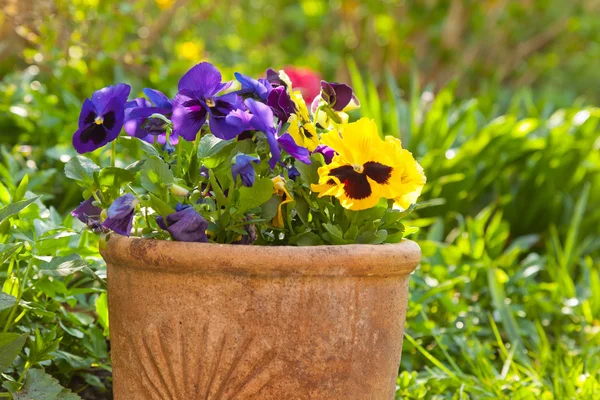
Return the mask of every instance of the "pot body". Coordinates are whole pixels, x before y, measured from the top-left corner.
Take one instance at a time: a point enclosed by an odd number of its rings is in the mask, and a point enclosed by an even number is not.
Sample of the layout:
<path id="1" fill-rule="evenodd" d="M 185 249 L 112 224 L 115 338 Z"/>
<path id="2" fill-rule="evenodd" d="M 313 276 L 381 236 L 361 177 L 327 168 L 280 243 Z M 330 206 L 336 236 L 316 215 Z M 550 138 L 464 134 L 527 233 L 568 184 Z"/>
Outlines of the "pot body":
<path id="1" fill-rule="evenodd" d="M 408 293 L 408 276 L 419 262 L 420 248 L 410 240 L 394 245 L 363 245 L 300 247 L 277 247 L 243 246 L 155 241 L 112 236 L 102 253 L 108 265 L 109 307 L 114 389 L 115 400 L 265 399 L 374 400 L 393 399 L 401 352 Z"/>

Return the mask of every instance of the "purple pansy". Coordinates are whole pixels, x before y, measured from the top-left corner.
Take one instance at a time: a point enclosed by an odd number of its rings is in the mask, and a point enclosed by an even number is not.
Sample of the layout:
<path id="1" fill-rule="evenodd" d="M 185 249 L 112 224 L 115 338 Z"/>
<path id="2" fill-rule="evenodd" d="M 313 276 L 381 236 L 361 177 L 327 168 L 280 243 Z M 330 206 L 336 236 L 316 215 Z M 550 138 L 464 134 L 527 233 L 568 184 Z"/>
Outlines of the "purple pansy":
<path id="1" fill-rule="evenodd" d="M 166 217 L 166 223 L 162 216 L 157 217 L 156 220 L 157 224 L 163 229 L 168 231 L 175 240 L 187 242 L 208 242 L 206 231 L 208 223 L 192 206 L 180 206 L 178 210 L 174 213 L 170 214 Z"/>
<path id="2" fill-rule="evenodd" d="M 142 98 L 137 98 L 131 101 L 126 104 L 124 122 L 124 128 L 127 134 L 137 137 L 150 143 L 154 143 L 155 139 L 159 144 L 165 144 L 166 140 L 166 122 L 158 118 L 149 118 L 154 114 L 161 114 L 170 119 L 172 112 L 172 101 L 160 91 L 146 88 L 143 92 L 149 100 Z M 174 145 L 178 143 L 178 138 L 175 132 L 170 135 L 170 143 Z"/>
<path id="3" fill-rule="evenodd" d="M 208 118 L 211 131 L 216 137 L 227 140 L 234 138 L 241 132 L 238 127 L 228 124 L 226 118 L 230 112 L 238 109 L 242 106 L 241 99 L 237 94 L 233 93 L 217 96 L 218 93 L 230 87 L 232 82 L 221 83 L 222 76 L 218 69 L 208 62 L 203 62 L 191 68 L 179 81 L 178 92 L 173 101 L 173 112 L 172 119 L 174 132 L 186 140 L 191 141 L 195 140 L 196 136 Z"/>
<path id="4" fill-rule="evenodd" d="M 266 72 L 266 80 L 274 87 L 282 86 L 287 89 L 287 83 L 280 77 L 280 73 L 271 68 L 268 68 Z"/>
<path id="5" fill-rule="evenodd" d="M 236 182 L 239 175 L 244 186 L 249 187 L 253 186 L 255 179 L 255 171 L 252 163 L 256 164 L 260 163 L 260 159 L 258 157 L 244 154 L 241 153 L 235 156 L 231 169 L 234 182 Z"/>
<path id="6" fill-rule="evenodd" d="M 313 152 L 313 154 L 315 153 L 319 153 L 323 155 L 326 164 L 330 164 L 335 154 L 335 152 L 331 147 L 324 145 L 318 145 Z"/>
<path id="7" fill-rule="evenodd" d="M 288 92 L 284 86 L 279 86 L 271 90 L 267 98 L 266 104 L 272 109 L 274 114 L 278 119 L 279 121 L 283 123 L 287 122 L 291 114 L 297 112 L 296 107 L 290 96 Z"/>
<path id="8" fill-rule="evenodd" d="M 299 170 L 294 166 L 291 166 L 288 170 L 288 177 L 293 180 L 295 181 L 300 175 L 300 174 Z"/>
<path id="9" fill-rule="evenodd" d="M 352 101 L 356 106 L 360 104 L 351 87 L 345 84 L 332 82 L 321 81 L 321 94 L 315 98 L 311 106 L 311 110 L 314 114 L 319 105 L 321 100 L 325 101 L 334 111 L 342 112 Z"/>
<path id="10" fill-rule="evenodd" d="M 257 80 L 250 77 L 242 74 L 238 72 L 235 72 L 234 75 L 241 85 L 241 89 L 236 93 L 243 95 L 248 95 L 248 94 L 257 96 L 257 98 L 263 101 L 266 101 L 268 96 L 272 89 L 271 83 L 266 79 L 259 79 Z"/>
<path id="11" fill-rule="evenodd" d="M 124 107 L 131 89 L 129 85 L 120 83 L 114 86 L 109 86 L 94 92 L 91 98 L 84 101 L 80 114 L 78 124 L 78 129 L 73 136 L 72 142 L 77 152 L 81 154 L 93 151 L 105 145 L 118 137 L 124 122 Z"/>
<path id="12" fill-rule="evenodd" d="M 281 157 L 280 147 L 296 159 L 306 164 L 310 164 L 309 153 L 308 149 L 297 145 L 290 134 L 284 134 L 279 136 L 274 126 L 274 118 L 273 113 L 270 107 L 252 99 L 246 99 L 244 103 L 250 113 L 241 110 L 237 110 L 231 113 L 227 118 L 228 122 L 239 127 L 242 131 L 247 130 L 257 130 L 265 133 L 271 152 L 271 158 L 269 162 L 270 167 L 273 169 Z"/>
<path id="13" fill-rule="evenodd" d="M 100 216 L 102 209 L 92 204 L 95 200 L 94 197 L 91 197 L 86 200 L 80 203 L 80 205 L 71 212 L 71 215 L 75 217 L 85 224 L 93 230 L 96 231 L 101 228 L 100 221 Z"/>
<path id="14" fill-rule="evenodd" d="M 107 210 L 107 217 L 102 225 L 105 229 L 109 229 L 121 235 L 130 236 L 132 227 L 132 224 L 135 208 L 139 201 L 133 194 L 128 193 L 116 199 Z"/>

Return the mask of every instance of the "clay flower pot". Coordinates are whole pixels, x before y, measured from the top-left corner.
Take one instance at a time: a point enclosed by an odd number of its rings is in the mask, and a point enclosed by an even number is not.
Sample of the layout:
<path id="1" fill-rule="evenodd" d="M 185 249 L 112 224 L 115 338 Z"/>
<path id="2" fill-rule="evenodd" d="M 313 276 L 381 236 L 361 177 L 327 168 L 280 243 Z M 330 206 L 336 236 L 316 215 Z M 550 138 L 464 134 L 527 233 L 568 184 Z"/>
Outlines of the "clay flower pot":
<path id="1" fill-rule="evenodd" d="M 273 247 L 192 243 L 125 238 L 113 235 L 102 254 L 108 265 L 109 307 L 115 400 L 263 399 L 270 400 L 313 399 L 326 400 L 378 400 L 393 399 L 401 352 L 408 293 L 408 277 L 420 260 L 420 249 L 416 243 L 408 240 L 398 244 L 300 247 Z"/>

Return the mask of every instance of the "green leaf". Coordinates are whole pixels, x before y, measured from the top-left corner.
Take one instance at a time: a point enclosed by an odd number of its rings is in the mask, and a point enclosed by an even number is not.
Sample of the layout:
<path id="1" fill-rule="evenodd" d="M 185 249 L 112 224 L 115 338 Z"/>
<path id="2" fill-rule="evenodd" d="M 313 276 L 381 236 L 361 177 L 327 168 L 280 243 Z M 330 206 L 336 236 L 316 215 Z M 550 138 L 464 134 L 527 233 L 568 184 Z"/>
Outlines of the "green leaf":
<path id="1" fill-rule="evenodd" d="M 102 169 L 98 176 L 98 184 L 105 187 L 118 188 L 122 186 L 127 183 L 135 181 L 135 172 L 130 170 L 123 169 L 115 167 L 107 167 Z"/>
<path id="2" fill-rule="evenodd" d="M 240 194 L 239 199 L 239 203 L 237 209 L 237 213 L 242 214 L 249 210 L 260 206 L 270 200 L 273 194 L 273 184 L 270 178 L 262 178 L 257 180 L 252 187 L 242 187 L 239 191 Z"/>
<path id="3" fill-rule="evenodd" d="M 40 369 L 30 369 L 27 373 L 23 388 L 13 396 L 13 400 L 49 400 L 66 399 L 70 400 L 75 399 L 80 399 L 78 396 L 68 392 L 59 384 L 57 380 Z M 69 393 L 69 397 L 58 397 L 65 395 Z"/>
<path id="4" fill-rule="evenodd" d="M 163 192 L 163 188 L 167 185 L 173 182 L 174 178 L 173 172 L 167 164 L 159 157 L 150 157 L 144 164 L 141 170 L 141 184 L 143 188 L 152 193 L 159 195 Z"/>
<path id="5" fill-rule="evenodd" d="M 126 142 L 135 142 L 139 145 L 141 149 L 145 154 L 146 156 L 151 157 L 155 156 L 159 157 L 160 155 L 157 149 L 151 144 L 145 141 L 135 137 L 125 136 L 120 136 L 118 140 L 124 144 L 129 144 Z"/>
<path id="6" fill-rule="evenodd" d="M 339 245 L 345 244 L 349 243 L 343 238 L 343 233 L 340 227 L 331 223 L 326 223 L 322 226 L 327 230 L 329 238 L 328 236 L 328 238 L 332 244 Z"/>
<path id="7" fill-rule="evenodd" d="M 16 302 L 16 298 L 13 296 L 3 292 L 0 292 L 0 311 L 11 308 Z"/>
<path id="8" fill-rule="evenodd" d="M 175 212 L 175 211 L 170 205 L 153 194 L 150 194 L 150 198 L 149 202 L 151 207 L 155 210 L 162 216 L 166 218 L 166 216 Z"/>
<path id="9" fill-rule="evenodd" d="M 23 199 L 28 188 L 29 182 L 29 178 L 28 174 L 25 174 L 18 187 L 16 188 L 13 200 L 15 202 L 19 201 Z"/>
<path id="10" fill-rule="evenodd" d="M 0 202 L 3 204 L 9 204 L 11 201 L 11 197 L 9 192 L 5 185 L 0 182 Z"/>
<path id="11" fill-rule="evenodd" d="M 71 179 L 75 180 L 80 183 L 84 186 L 92 186 L 94 183 L 94 173 L 100 171 L 100 167 L 93 162 L 93 161 L 86 157 L 78 155 L 70 159 L 65 166 L 64 171 L 66 176 Z"/>
<path id="12" fill-rule="evenodd" d="M 4 245 L 0 244 L 0 265 L 4 264 L 12 255 L 20 249 L 23 243 L 22 242 L 18 242 L 10 245 Z"/>
<path id="13" fill-rule="evenodd" d="M 74 254 L 67 256 L 55 257 L 48 263 L 41 263 L 40 272 L 45 275 L 56 276 L 67 276 L 79 271 L 86 269 L 89 269 L 88 263 L 80 258 L 79 254 Z"/>
<path id="14" fill-rule="evenodd" d="M 14 333 L 0 333 L 0 373 L 5 371 L 7 368 L 11 366 L 13 362 L 19 354 L 25 343 L 28 335 L 21 335 Z"/>
<path id="15" fill-rule="evenodd" d="M 103 326 L 105 335 L 107 335 L 109 330 L 108 306 L 107 292 L 103 292 L 96 300 L 95 305 L 96 312 L 98 316 L 98 322 Z"/>
<path id="16" fill-rule="evenodd" d="M 319 180 L 318 168 L 322 165 L 323 156 L 317 153 L 310 156 L 311 164 L 306 164 L 298 162 L 294 164 L 301 176 L 301 181 L 310 184 L 317 184 Z"/>
<path id="17" fill-rule="evenodd" d="M 218 138 L 211 134 L 207 134 L 201 138 L 198 147 L 197 156 L 199 160 L 203 160 L 214 156 L 218 153 L 233 141 L 227 140 L 223 140 Z"/>
<path id="18" fill-rule="evenodd" d="M 0 224 L 6 219 L 17 214 L 30 205 L 39 199 L 41 196 L 36 197 L 25 200 L 18 201 L 10 204 L 0 210 Z"/>
<path id="19" fill-rule="evenodd" d="M 366 231 L 359 234 L 356 238 L 356 243 L 363 244 L 380 244 L 384 242 L 387 236 L 387 230 L 380 230 L 376 232 L 372 231 Z"/>

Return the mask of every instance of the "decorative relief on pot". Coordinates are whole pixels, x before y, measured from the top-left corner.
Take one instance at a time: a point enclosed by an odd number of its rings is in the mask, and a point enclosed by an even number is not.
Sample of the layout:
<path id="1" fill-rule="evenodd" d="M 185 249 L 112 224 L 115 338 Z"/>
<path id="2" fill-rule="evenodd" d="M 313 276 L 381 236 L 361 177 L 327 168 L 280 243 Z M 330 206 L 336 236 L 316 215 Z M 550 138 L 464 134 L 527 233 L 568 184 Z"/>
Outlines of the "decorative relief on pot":
<path id="1" fill-rule="evenodd" d="M 140 386 L 148 400 L 188 400 L 192 399 L 215 400 L 240 400 L 254 398 L 273 381 L 277 381 L 285 370 L 285 362 L 277 358 L 277 349 L 272 348 L 261 338 L 249 336 L 241 328 L 224 324 L 219 321 L 211 321 L 199 324 L 185 317 L 174 317 L 157 324 L 151 324 L 140 334 L 130 338 L 128 358 L 142 366 L 134 373 L 138 379 L 132 384 Z"/>

